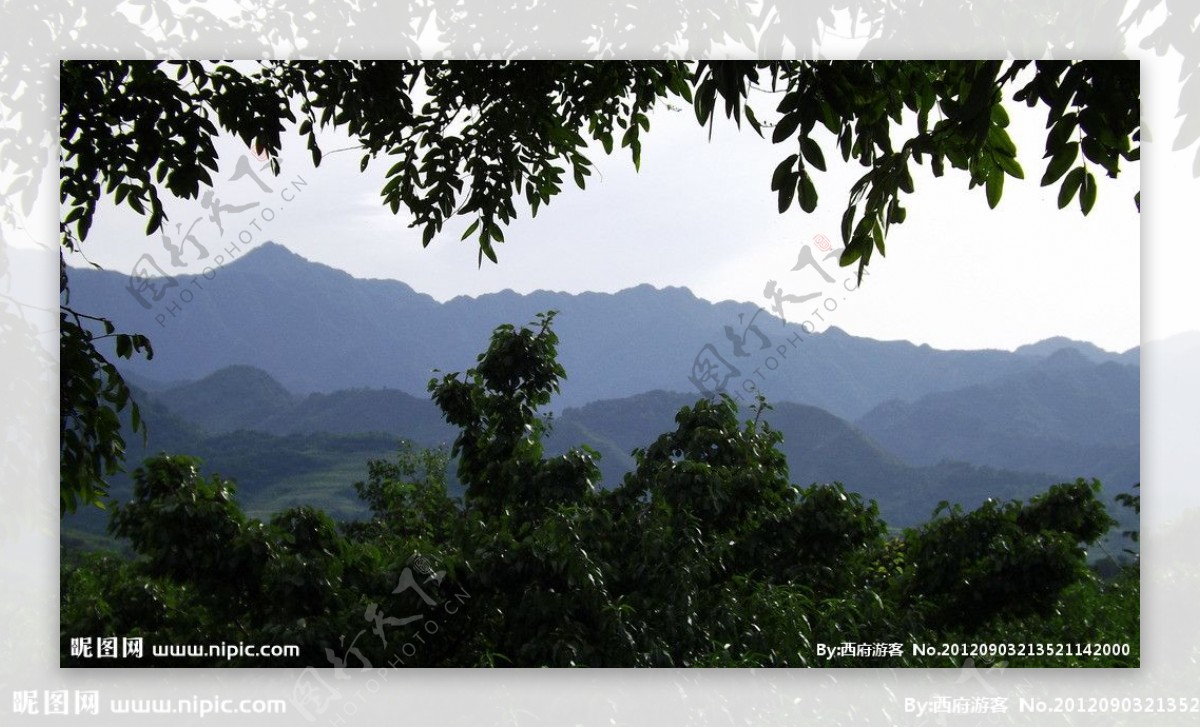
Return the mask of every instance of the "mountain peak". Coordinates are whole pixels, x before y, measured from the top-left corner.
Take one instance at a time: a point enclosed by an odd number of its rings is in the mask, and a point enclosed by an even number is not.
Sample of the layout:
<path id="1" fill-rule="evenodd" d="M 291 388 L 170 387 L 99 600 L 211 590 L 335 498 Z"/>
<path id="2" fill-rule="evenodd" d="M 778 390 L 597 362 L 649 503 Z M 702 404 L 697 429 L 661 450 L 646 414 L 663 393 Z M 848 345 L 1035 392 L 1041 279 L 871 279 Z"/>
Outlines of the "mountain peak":
<path id="1" fill-rule="evenodd" d="M 1055 355 L 1062 350 L 1071 350 L 1079 354 L 1088 361 L 1097 363 L 1114 359 L 1119 355 L 1108 352 L 1089 342 L 1075 340 L 1062 336 L 1055 336 L 1030 344 L 1019 347 L 1013 352 L 1018 355 L 1045 358 Z"/>
<path id="2" fill-rule="evenodd" d="M 648 283 L 643 283 L 638 285 L 629 287 L 618 291 L 615 295 L 627 294 L 636 296 L 660 294 L 673 297 L 682 297 L 689 300 L 699 300 L 689 288 L 680 286 L 664 286 L 660 288 Z"/>
<path id="3" fill-rule="evenodd" d="M 1068 346 L 1059 349 L 1040 361 L 1037 366 L 1044 369 L 1062 370 L 1090 366 L 1093 362 L 1090 357 L 1078 348 Z"/>
<path id="4" fill-rule="evenodd" d="M 320 281 L 329 281 L 341 285 L 352 285 L 362 282 L 373 284 L 382 283 L 390 287 L 393 296 L 419 296 L 423 303 L 434 303 L 432 297 L 417 292 L 408 284 L 398 280 L 390 279 L 361 278 L 341 269 L 304 257 L 286 246 L 272 241 L 266 241 L 248 250 L 224 265 L 229 268 L 260 275 L 268 275 L 278 279 L 290 278 L 303 285 L 314 286 Z"/>
<path id="5" fill-rule="evenodd" d="M 159 396 L 172 400 L 177 413 L 208 431 L 223 431 L 234 429 L 235 423 L 254 422 L 290 405 L 294 396 L 267 372 L 255 366 L 238 364 L 224 367 L 199 380 L 176 386 L 163 392 Z"/>
<path id="6" fill-rule="evenodd" d="M 285 254 L 289 256 L 301 257 L 285 246 L 272 240 L 267 240 L 255 248 L 251 252 L 258 254 Z"/>
<path id="7" fill-rule="evenodd" d="M 329 267 L 305 258 L 284 245 L 271 241 L 267 241 L 257 246 L 245 251 L 238 257 L 231 260 L 229 264 L 238 263 L 245 265 L 266 266 L 277 267 L 282 265 L 295 266 L 312 266 Z"/>
<path id="8" fill-rule="evenodd" d="M 238 388 L 246 390 L 257 389 L 268 391 L 274 396 L 288 398 L 292 396 L 278 381 L 267 372 L 256 366 L 244 364 L 232 364 L 221 368 L 195 381 L 182 384 L 171 388 L 172 391 L 192 390 L 207 387 Z"/>

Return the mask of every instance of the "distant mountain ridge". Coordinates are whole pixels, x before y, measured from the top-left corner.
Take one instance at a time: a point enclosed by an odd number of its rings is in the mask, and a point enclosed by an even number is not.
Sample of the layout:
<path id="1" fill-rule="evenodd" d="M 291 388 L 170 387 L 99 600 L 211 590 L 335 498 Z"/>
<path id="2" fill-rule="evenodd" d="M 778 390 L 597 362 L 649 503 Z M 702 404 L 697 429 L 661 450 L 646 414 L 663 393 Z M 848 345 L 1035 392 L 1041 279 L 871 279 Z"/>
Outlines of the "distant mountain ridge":
<path id="1" fill-rule="evenodd" d="M 176 279 L 151 279 L 147 284 L 164 295 L 146 309 L 128 289 L 131 279 L 119 273 L 71 268 L 72 303 L 81 310 L 104 312 L 122 329 L 147 333 L 155 346 L 155 360 L 121 362 L 123 369 L 148 384 L 198 380 L 229 365 L 249 365 L 264 370 L 291 392 L 306 394 L 360 388 L 393 388 L 421 398 L 434 369 L 460 371 L 472 366 L 497 324 L 525 324 L 541 311 L 559 310 L 560 359 L 569 374 L 555 408 L 570 407 L 657 390 L 699 393 L 690 379 L 700 356 L 739 370 L 726 381 L 730 391 L 743 395 L 754 386 L 771 400 L 810 404 L 852 421 L 890 400 L 915 401 L 927 395 L 985 383 L 1036 365 L 1048 348 L 1075 348 L 1088 357 L 1136 359 L 1137 350 L 1114 356 L 1085 343 L 1051 340 L 1017 350 L 943 351 L 906 342 L 885 342 L 852 336 L 836 328 L 812 335 L 747 303 L 702 301 L 685 288 L 656 289 L 646 284 L 613 294 L 536 292 L 524 295 L 508 291 L 440 303 L 398 281 L 357 279 L 344 272 L 305 260 L 277 244 L 265 243 L 204 276 Z M 730 337 L 743 337 L 745 357 L 738 357 Z M 744 322 L 754 321 L 763 336 L 752 335 Z"/>
<path id="2" fill-rule="evenodd" d="M 1023 345 L 1013 352 L 1018 355 L 1045 358 L 1065 349 L 1075 351 L 1091 362 L 1095 363 L 1112 362 L 1137 366 L 1140 362 L 1140 346 L 1120 353 L 1110 352 L 1102 349 L 1089 342 L 1082 342 L 1073 340 L 1066 337 L 1056 336 L 1031 344 Z"/>
<path id="3" fill-rule="evenodd" d="M 420 399 L 400 390 L 361 388 L 300 396 L 292 394 L 263 370 L 244 365 L 235 365 L 217 371 L 199 380 L 143 394 L 175 415 L 214 435 L 244 430 L 280 435 L 317 433 L 352 434 L 375 432 L 401 435 L 422 443 L 435 444 L 452 439 L 454 430 L 442 420 L 440 413 L 428 398 Z"/>
<path id="4" fill-rule="evenodd" d="M 223 432 L 241 429 L 260 430 L 273 413 L 288 409 L 295 403 L 296 398 L 266 372 L 255 367 L 244 365 L 233 365 L 219 370 L 200 380 L 179 385 L 163 390 L 156 398 L 170 403 L 170 410 L 206 431 Z"/>
<path id="5" fill-rule="evenodd" d="M 895 400 L 882 404 L 856 421 L 857 425 L 886 448 L 914 465 L 930 464 L 949 459 L 1003 468 L 1076 472 L 1099 478 L 1124 489 L 1139 480 L 1140 398 L 1140 369 L 1107 360 L 1097 365 L 1076 349 L 1060 349 L 1028 370 L 953 391 L 929 394 L 911 403 Z"/>
<path id="6" fill-rule="evenodd" d="M 300 397 L 289 394 L 263 371 L 240 365 L 222 370 L 201 380 L 139 396 L 147 403 L 152 439 L 163 436 L 186 452 L 190 441 L 223 463 L 227 458 L 219 444 L 233 438 L 291 452 L 295 448 L 285 442 L 272 446 L 264 437 L 341 436 L 368 433 L 388 434 L 427 447 L 450 444 L 458 432 L 445 423 L 433 403 L 395 390 L 350 390 Z M 1017 464 L 1007 467 L 978 466 L 959 458 L 930 459 L 919 452 L 914 464 L 888 450 L 857 427 L 819 408 L 783 402 L 775 404 L 760 417 L 783 435 L 781 450 L 786 455 L 792 480 L 799 484 L 840 481 L 853 491 L 878 501 L 887 520 L 894 525 L 911 525 L 925 519 L 937 501 L 945 499 L 973 507 L 986 498 L 1023 498 L 1045 489 L 1046 485 L 1080 476 L 1101 477 L 1092 464 L 1075 471 L 1054 460 L 1038 471 Z M 649 446 L 660 435 L 675 429 L 674 417 L 681 407 L 695 405 L 696 394 L 655 391 L 615 400 L 605 400 L 566 410 L 551 418 L 546 451 L 557 454 L 577 445 L 590 445 L 602 455 L 599 464 L 605 486 L 616 485 L 635 465 L 632 450 Z M 294 452 L 286 460 L 271 452 L 262 456 L 302 472 L 304 455 Z M 253 485 L 267 476 L 250 474 L 243 479 Z M 256 485 L 248 494 L 252 500 L 263 497 Z M 190 433 L 189 438 L 170 436 L 173 432 Z M 242 402 L 262 403 L 259 407 L 243 407 Z"/>

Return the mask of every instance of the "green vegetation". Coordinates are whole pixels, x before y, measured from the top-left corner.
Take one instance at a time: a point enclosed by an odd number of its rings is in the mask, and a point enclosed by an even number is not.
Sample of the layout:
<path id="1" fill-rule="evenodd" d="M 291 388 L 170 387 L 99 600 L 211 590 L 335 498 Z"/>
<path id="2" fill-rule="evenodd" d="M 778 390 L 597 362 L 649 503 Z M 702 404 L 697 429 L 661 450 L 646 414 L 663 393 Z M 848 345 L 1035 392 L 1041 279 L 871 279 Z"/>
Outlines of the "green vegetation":
<path id="1" fill-rule="evenodd" d="M 222 130 L 269 154 L 276 174 L 284 131 L 295 126 L 319 166 L 323 156 L 316 135 L 328 127 L 348 135 L 362 148 L 362 169 L 381 157 L 391 164 L 380 196 L 395 214 L 405 208 L 428 246 L 452 219 L 461 218 L 478 243 L 479 259 L 498 260 L 496 248 L 521 205 L 533 216 L 571 182 L 582 188 L 595 168 L 584 152 L 592 141 L 608 152 L 625 147 L 638 167 L 650 112 L 658 103 L 688 103 L 701 125 L 713 125 L 719 112 L 785 148 L 768 184 L 782 214 L 795 205 L 809 213 L 818 206 L 817 173 L 827 170 L 825 132 L 832 136 L 844 163 L 857 162 L 866 171 L 853 187 L 842 218 L 843 265 L 858 264 L 859 277 L 876 249 L 883 256 L 888 229 L 906 219 L 903 197 L 915 191 L 911 165 L 928 163 L 935 176 L 956 169 L 970 188 L 980 187 L 992 208 L 1000 203 L 1006 178 L 1024 179 L 1003 98 L 1047 109 L 1045 164 L 1041 185 L 1059 185 L 1058 207 L 1077 201 L 1086 216 L 1097 200 L 1096 170 L 1115 178 L 1122 164 L 1140 159 L 1140 88 L 1137 62 L 1051 61 L 700 62 L 531 62 L 471 63 L 387 61 L 263 62 L 250 74 L 231 66 L 188 61 L 65 61 L 60 72 L 61 251 L 81 250 L 102 197 L 147 218 L 147 235 L 160 231 L 166 218 L 161 193 L 196 199 L 218 168 L 214 139 Z M 95 344 L 98 337 L 114 337 L 117 358 L 152 354 L 149 340 L 140 334 L 118 333 L 108 318 L 71 309 L 65 263 L 60 276 L 62 397 L 61 506 L 63 513 L 102 501 L 110 479 L 122 466 L 125 445 L 117 415 L 131 404 L 129 387 Z M 778 100 L 773 110 L 753 110 L 751 89 L 779 92 L 756 97 Z M 135 405 L 133 431 L 141 428 Z"/>
<path id="2" fill-rule="evenodd" d="M 253 431 L 240 431 L 215 435 L 193 434 L 185 439 L 171 436 L 174 423 L 169 418 L 153 419 L 148 418 L 154 428 L 150 438 L 153 447 L 142 448 L 136 442 L 130 453 L 136 461 L 158 454 L 185 452 L 203 462 L 206 472 L 236 479 L 239 504 L 248 515 L 265 519 L 292 506 L 311 505 L 338 519 L 359 518 L 367 512 L 366 506 L 347 485 L 367 476 L 369 461 L 386 457 L 395 451 L 399 437 L 383 433 L 345 435 L 310 433 L 279 436 Z M 115 541 L 105 535 L 109 511 L 92 508 L 62 518 L 63 544 L 69 551 L 100 546 L 114 547 Z M 111 499 L 129 501 L 133 492 L 134 480 L 122 472 L 112 479 Z"/>
<path id="3" fill-rule="evenodd" d="M 634 453 L 635 469 L 613 490 L 599 491 L 596 453 L 584 446 L 550 457 L 542 449 L 547 426 L 537 417 L 564 377 L 549 314 L 531 328 L 500 327 L 473 369 L 429 383 L 434 400 L 458 434 L 451 452 L 404 451 L 394 460 L 373 460 L 357 490 L 371 518 L 340 524 L 310 504 L 287 508 L 265 521 L 245 515 L 230 483 L 184 454 L 153 456 L 133 472 L 132 500 L 113 511 L 109 528 L 135 555 L 91 554 L 63 560 L 61 624 L 63 665 L 225 664 L 204 658 L 121 658 L 98 662 L 71 655 L 71 638 L 144 636 L 150 644 L 298 644 L 299 659 L 233 658 L 229 665 L 672 665 L 957 665 L 967 654 L 823 658 L 824 647 L 846 643 L 973 644 L 1069 645 L 1070 655 L 1004 656 L 1010 665 L 1137 665 L 1138 572 L 1135 562 L 1103 580 L 1087 569 L 1085 550 L 1112 527 L 1096 482 L 1061 483 L 1027 502 L 987 503 L 972 512 L 949 506 L 920 527 L 891 532 L 871 503 L 835 484 L 792 485 L 778 432 L 756 417 L 742 423 L 731 400 L 703 401 L 679 409 L 675 428 Z M 650 110 L 661 101 L 683 100 L 701 125 L 714 125 L 718 112 L 785 147 L 769 185 L 780 212 L 817 207 L 816 173 L 828 168 L 818 124 L 832 136 L 842 160 L 864 167 L 842 214 L 843 263 L 863 269 L 906 215 L 902 196 L 914 193 L 913 161 L 941 176 L 950 165 L 995 208 L 1008 178 L 1023 179 L 1002 97 L 1048 110 L 1043 186 L 1058 185 L 1060 209 L 1076 201 L 1085 216 L 1097 201 L 1096 169 L 1114 177 L 1140 154 L 1138 64 L 1056 61 L 609 63 L 263 62 L 255 72 L 200 62 L 63 61 L 60 92 L 62 252 L 81 250 L 101 198 L 145 216 L 149 235 L 166 221 L 160 192 L 195 199 L 218 168 L 213 138 L 223 130 L 269 155 L 277 173 L 283 132 L 294 124 L 320 165 L 319 131 L 330 126 L 361 144 L 363 169 L 381 156 L 391 163 L 381 198 L 396 214 L 403 206 L 428 246 L 458 216 L 491 262 L 519 205 L 532 215 L 563 191 L 566 174 L 582 189 L 595 168 L 583 152 L 591 140 L 610 153 L 620 145 L 638 166 Z M 146 432 L 131 390 L 105 353 L 109 337 L 117 359 L 154 352 L 146 336 L 121 332 L 106 317 L 73 309 L 64 257 L 61 272 L 61 509 L 65 513 L 102 501 L 126 457 L 122 413 L 133 435 Z M 245 482 L 298 474 L 316 456 L 299 441 L 246 475 Z M 265 442 L 236 432 L 224 450 L 249 461 Z M 461 504 L 448 495 L 445 471 L 452 458 L 465 491 Z M 771 119 L 749 104 L 755 88 L 773 90 Z M 1130 644 L 1130 654 L 1091 656 L 1096 645 Z"/>
<path id="4" fill-rule="evenodd" d="M 1098 497 L 1099 482 L 1061 483 L 1027 502 L 988 502 L 972 512 L 945 503 L 926 525 L 890 532 L 875 506 L 837 484 L 791 485 L 779 434 L 762 421 L 765 402 L 743 423 L 729 397 L 680 408 L 675 428 L 634 453 L 636 467 L 616 489 L 598 491 L 595 453 L 583 447 L 549 458 L 541 448 L 546 425 L 537 415 L 564 378 L 550 313 L 529 327 L 501 326 L 473 369 L 429 382 L 433 399 L 459 434 L 451 451 L 403 449 L 394 459 L 375 460 L 355 491 L 370 509 L 370 518 L 339 524 L 312 506 L 291 507 L 265 522 L 244 515 L 231 483 L 217 476 L 202 477 L 198 460 L 185 456 L 154 456 L 134 472 L 133 500 L 115 509 L 110 527 L 137 555 L 90 554 L 62 567 L 62 665 L 157 665 L 470 666 L 956 666 L 970 653 L 915 655 L 911 645 L 1022 644 L 1030 655 L 975 655 L 977 665 L 1003 660 L 1010 666 L 1138 666 L 1139 578 L 1136 561 L 1104 580 L 1086 567 L 1085 546 L 1095 542 L 1114 524 Z M 296 644 L 299 658 L 235 658 L 135 657 L 96 661 L 70 655 L 71 637 L 143 636 L 149 644 Z M 821 651 L 844 643 L 905 645 L 900 656 L 827 658 Z M 448 495 L 445 471 L 453 458 L 465 492 L 461 503 Z M 1130 646 L 1129 654 L 1094 655 L 1094 645 Z M 1065 644 L 1068 655 L 1040 653 Z"/>

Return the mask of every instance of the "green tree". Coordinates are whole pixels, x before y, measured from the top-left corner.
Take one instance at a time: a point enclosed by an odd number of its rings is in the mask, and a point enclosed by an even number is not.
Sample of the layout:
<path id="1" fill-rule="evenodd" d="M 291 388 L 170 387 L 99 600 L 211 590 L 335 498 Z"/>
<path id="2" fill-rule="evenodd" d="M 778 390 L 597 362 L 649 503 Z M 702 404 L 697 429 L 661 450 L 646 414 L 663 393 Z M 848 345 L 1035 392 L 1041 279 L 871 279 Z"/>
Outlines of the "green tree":
<path id="1" fill-rule="evenodd" d="M 1097 542 L 1115 523 L 1097 496 L 1101 491 L 1099 480 L 1089 484 L 1080 478 L 1076 483 L 1055 485 L 1026 504 L 1016 501 L 1002 504 L 991 499 L 969 514 L 944 502 L 930 522 L 905 534 L 905 553 L 908 569 L 898 581 L 902 602 L 929 604 L 929 624 L 942 629 L 960 627 L 974 629 L 998 617 L 1047 616 L 1064 590 L 1087 576 L 1085 545 Z"/>
<path id="2" fill-rule="evenodd" d="M 110 664 L 130 666 L 188 666 L 226 664 L 233 666 L 328 665 L 329 653 L 344 659 L 348 649 L 341 638 L 372 631 L 366 613 L 407 615 L 419 611 L 423 603 L 415 593 L 394 593 L 412 553 L 423 553 L 452 566 L 455 539 L 448 535 L 459 514 L 444 493 L 445 454 L 433 451 L 416 455 L 407 447 L 392 461 L 373 461 L 371 482 L 357 485 L 372 510 L 371 520 L 339 525 L 321 511 L 304 505 L 278 513 L 266 523 L 246 516 L 234 498 L 235 484 L 217 476 L 201 477 L 197 458 L 157 455 L 135 470 L 133 498 L 115 508 L 108 528 L 113 535 L 127 540 L 136 556 L 128 561 L 112 554 L 88 554 L 75 564 L 62 564 L 61 623 L 64 665 L 96 665 L 68 652 L 71 638 L 109 634 L 143 638 L 154 645 L 289 644 L 300 647 L 299 658 L 238 657 L 227 662 L 199 657 L 128 658 Z M 433 649 L 423 657 L 432 665 L 446 660 L 445 655 Z M 418 471 L 418 464 L 441 465 L 443 470 Z M 436 584 L 425 589 L 438 596 Z M 443 651 L 456 645 L 447 639 Z"/>
<path id="3" fill-rule="evenodd" d="M 566 373 L 557 361 L 557 335 L 550 329 L 555 311 L 539 316 L 536 330 L 503 325 L 495 330 L 489 349 L 478 357 L 478 366 L 466 372 L 461 379 L 454 373 L 429 382 L 429 391 L 449 423 L 461 429 L 450 454 L 459 459 L 458 474 L 470 503 L 489 513 L 511 508 L 518 516 L 558 504 L 576 502 L 599 481 L 599 471 L 593 461 L 597 454 L 589 448 L 573 449 L 558 458 L 545 459 L 541 441 L 547 425 L 534 414 L 549 403 Z"/>
<path id="4" fill-rule="evenodd" d="M 128 386 L 114 365 L 96 348 L 96 341 L 111 337 L 115 338 L 118 357 L 129 358 L 135 350 L 152 358 L 152 349 L 147 337 L 137 334 L 117 334 L 111 321 L 79 313 L 67 305 L 66 274 L 63 266 L 62 282 L 64 299 L 60 315 L 60 514 L 76 511 L 81 504 L 101 506 L 106 490 L 105 478 L 116 474 L 123 467 L 126 444 L 118 414 L 128 408 L 133 433 L 146 432 L 139 409 Z M 99 335 L 88 324 L 88 320 L 100 324 L 104 333 Z"/>
<path id="5" fill-rule="evenodd" d="M 1085 215 L 1097 200 L 1096 168 L 1116 177 L 1122 161 L 1137 161 L 1140 149 L 1139 82 L 1137 63 L 1041 61 L 742 62 L 464 63 L 436 62 L 262 62 L 252 70 L 198 62 L 62 61 L 60 89 L 62 249 L 81 250 L 100 199 L 105 196 L 147 218 L 147 235 L 158 230 L 166 219 L 160 192 L 195 198 L 218 167 L 213 138 L 222 130 L 270 154 L 276 172 L 283 130 L 297 126 L 318 166 L 323 158 L 316 134 L 327 127 L 345 132 L 363 149 L 362 168 L 381 156 L 391 163 L 381 197 L 394 213 L 406 208 L 427 246 L 453 217 L 470 221 L 463 239 L 475 236 L 481 257 L 495 262 L 505 226 L 526 206 L 531 216 L 563 190 L 568 174 L 581 189 L 595 168 L 585 152 L 592 141 L 610 154 L 619 144 L 638 166 L 650 112 L 659 102 L 678 101 L 691 105 L 700 124 L 714 124 L 719 105 L 729 119 L 763 134 L 767 125 L 749 102 L 752 87 L 781 90 L 770 129 L 772 142 L 790 147 L 769 181 L 783 213 L 795 202 L 808 213 L 819 203 L 814 172 L 826 170 L 826 153 L 814 131 L 819 123 L 833 135 L 843 161 L 857 160 L 867 171 L 852 190 L 841 224 L 844 265 L 858 263 L 860 276 L 875 250 L 884 255 L 887 229 L 904 221 L 903 195 L 914 192 L 911 163 L 925 164 L 940 176 L 948 163 L 997 206 L 1007 177 L 1024 178 L 1008 131 L 1004 97 L 1047 109 L 1046 167 L 1041 184 L 1060 184 L 1059 207 L 1077 198 Z M 123 380 L 71 322 L 63 323 L 64 381 L 92 383 L 65 390 L 64 427 L 62 486 L 64 510 L 101 495 L 122 451 L 109 425 L 129 399 Z M 142 340 L 125 336 L 117 355 L 149 350 Z M 112 323 L 95 318 L 108 334 Z"/>
<path id="6" fill-rule="evenodd" d="M 291 508 L 263 523 L 242 513 L 231 482 L 216 476 L 202 477 L 195 458 L 158 455 L 136 470 L 133 498 L 115 510 L 109 530 L 128 540 L 136 556 L 132 561 L 97 554 L 63 566 L 61 637 L 65 656 L 71 637 L 118 634 L 145 637 L 153 644 L 267 643 L 300 645 L 298 660 L 239 658 L 234 665 L 387 664 L 409 637 L 407 616 L 428 614 L 457 595 L 470 600 L 404 664 L 444 666 L 786 666 L 823 664 L 816 645 L 844 642 L 1006 642 L 1015 629 L 1024 642 L 1128 642 L 1137 628 L 1137 574 L 1102 583 L 1085 566 L 1084 549 L 1112 525 L 1094 483 L 1059 484 L 1026 503 L 987 503 L 972 512 L 945 505 L 928 524 L 891 538 L 875 507 L 838 484 L 793 485 L 763 401 L 745 421 L 729 397 L 681 408 L 674 428 L 635 453 L 638 467 L 615 488 L 599 491 L 593 454 L 578 450 L 546 457 L 539 411 L 565 372 L 557 361 L 552 312 L 525 327 L 500 326 L 473 369 L 431 381 L 430 390 L 446 418 L 461 429 L 453 452 L 466 493 L 460 504 L 446 496 L 447 452 L 401 448 L 394 458 L 369 462 L 369 479 L 354 486 L 371 512 L 365 520 L 338 524 L 311 507 Z M 838 665 L 953 665 L 956 660 L 905 655 L 887 660 L 847 657 Z M 1136 665 L 1136 656 L 1072 657 L 1067 664 Z M 113 664 L 202 665 L 205 659 L 164 658 Z M 418 578 L 413 567 L 420 555 L 439 572 Z M 1011 664 L 1063 664 L 1055 655 L 1035 656 Z M 66 665 L 95 664 L 67 656 Z"/>
<path id="7" fill-rule="evenodd" d="M 420 541 L 424 547 L 417 549 L 424 553 L 430 553 L 450 538 L 447 524 L 451 523 L 458 504 L 447 493 L 447 472 L 449 456 L 444 448 L 419 450 L 406 440 L 394 458 L 368 461 L 368 481 L 354 484 L 355 490 L 372 512 L 370 521 L 348 524 L 349 535 L 361 541 L 396 533 Z"/>

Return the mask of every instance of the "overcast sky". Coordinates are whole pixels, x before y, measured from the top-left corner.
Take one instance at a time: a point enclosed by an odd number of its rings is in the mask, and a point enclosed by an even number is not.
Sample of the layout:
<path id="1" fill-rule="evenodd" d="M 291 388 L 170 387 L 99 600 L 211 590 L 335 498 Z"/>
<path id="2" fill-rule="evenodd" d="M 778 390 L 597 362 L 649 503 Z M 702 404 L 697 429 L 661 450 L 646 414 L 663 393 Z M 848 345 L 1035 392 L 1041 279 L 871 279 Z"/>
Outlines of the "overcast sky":
<path id="1" fill-rule="evenodd" d="M 360 153 L 332 151 L 349 145 L 347 139 L 327 136 L 323 164 L 317 169 L 298 137 L 286 141 L 281 178 L 262 177 L 269 193 L 247 175 L 229 181 L 246 150 L 235 140 L 223 140 L 216 195 L 223 206 L 223 235 L 198 202 L 168 201 L 169 229 L 180 240 L 188 229 L 213 254 L 240 239 L 243 251 L 270 238 L 303 256 L 365 278 L 395 278 L 439 300 L 503 290 L 616 291 L 640 284 L 683 286 L 711 301 L 731 299 L 771 307 L 763 292 L 769 280 L 789 295 L 822 292 L 822 296 L 789 309 L 789 320 L 803 313 L 819 330 L 831 324 L 857 335 L 926 343 L 941 348 L 1011 348 L 1058 334 L 1089 341 L 1112 351 L 1139 345 L 1139 216 L 1131 198 L 1141 185 L 1138 165 L 1127 166 L 1117 181 L 1101 177 L 1098 204 L 1086 219 L 1075 204 L 1060 212 L 1056 205 L 1057 186 L 1038 187 L 1044 167 L 1044 111 L 1007 101 L 1025 181 L 1008 180 L 1000 207 L 989 211 L 981 189 L 967 191 L 965 175 L 953 169 L 935 180 L 925 167 L 915 168 L 916 193 L 907 197 L 908 219 L 889 233 L 886 259 L 875 255 L 862 288 L 849 292 L 843 283 L 853 272 L 825 263 L 835 283 L 825 283 L 814 269 L 792 270 L 803 247 L 822 234 L 837 244 L 849 187 L 864 171 L 856 162 L 842 163 L 830 136 L 820 137 L 830 171 L 816 177 L 821 203 L 811 216 L 794 207 L 780 216 L 769 181 L 775 165 L 791 151 L 791 144 L 774 145 L 720 117 L 711 143 L 690 110 L 659 109 L 645 138 L 641 171 L 636 173 L 625 149 L 606 157 L 598 147 L 588 155 L 600 168 L 582 192 L 572 185 L 531 220 L 524 208 L 498 248 L 499 264 L 477 265 L 477 245 L 458 241 L 469 220 L 450 226 L 424 250 L 404 211 L 394 217 L 378 196 L 391 161 L 383 160 L 359 173 Z M 159 237 L 144 237 L 144 219 L 126 210 L 101 207 L 86 244 L 90 260 L 125 273 L 148 250 L 165 269 L 169 260 Z M 756 91 L 750 98 L 760 118 L 769 118 L 778 97 Z"/>

